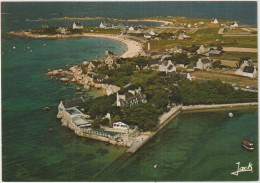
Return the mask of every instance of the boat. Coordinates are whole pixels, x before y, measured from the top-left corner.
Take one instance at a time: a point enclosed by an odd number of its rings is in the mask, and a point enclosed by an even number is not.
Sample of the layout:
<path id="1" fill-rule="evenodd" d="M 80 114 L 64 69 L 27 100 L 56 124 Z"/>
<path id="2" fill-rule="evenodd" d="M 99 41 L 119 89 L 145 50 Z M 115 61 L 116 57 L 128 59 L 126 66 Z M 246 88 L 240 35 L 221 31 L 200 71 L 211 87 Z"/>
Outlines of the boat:
<path id="1" fill-rule="evenodd" d="M 242 144 L 243 148 L 249 151 L 253 151 L 254 149 L 254 144 L 249 142 L 248 140 L 244 139 L 243 138 L 243 143 Z"/>
<path id="2" fill-rule="evenodd" d="M 159 165 L 155 164 L 154 163 L 153 168 L 157 168 L 158 166 Z"/>
<path id="3" fill-rule="evenodd" d="M 16 46 L 13 46 L 13 49 L 16 49 Z"/>
<path id="4" fill-rule="evenodd" d="M 48 44 L 43 44 L 43 48 L 44 47 Z"/>
<path id="5" fill-rule="evenodd" d="M 235 115 L 231 112 L 230 111 L 228 115 L 230 116 L 228 117 L 233 117 Z"/>
<path id="6" fill-rule="evenodd" d="M 52 132 L 53 130 L 53 128 L 49 128 L 49 132 Z"/>

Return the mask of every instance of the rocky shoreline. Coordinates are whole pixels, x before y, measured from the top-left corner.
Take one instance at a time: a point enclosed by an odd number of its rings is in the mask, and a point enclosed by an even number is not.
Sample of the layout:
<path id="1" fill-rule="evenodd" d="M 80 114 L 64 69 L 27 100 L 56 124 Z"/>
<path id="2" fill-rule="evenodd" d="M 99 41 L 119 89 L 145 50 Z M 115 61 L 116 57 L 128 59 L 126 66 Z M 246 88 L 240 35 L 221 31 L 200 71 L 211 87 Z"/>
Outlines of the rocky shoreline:
<path id="1" fill-rule="evenodd" d="M 86 74 L 84 74 L 80 66 L 73 66 L 67 71 L 62 69 L 54 70 L 48 70 L 48 73 L 47 71 L 46 76 L 48 76 L 52 78 L 56 78 L 56 80 L 59 80 L 66 83 L 66 85 L 67 85 L 69 81 L 82 85 L 85 91 L 89 90 L 92 88 L 94 88 L 103 91 L 105 95 L 110 95 L 115 93 L 119 91 L 120 89 L 120 87 L 113 85 L 106 84 L 102 83 L 98 83 L 94 82 L 93 78 L 90 77 Z M 71 80 L 67 77 L 72 77 L 72 79 Z"/>

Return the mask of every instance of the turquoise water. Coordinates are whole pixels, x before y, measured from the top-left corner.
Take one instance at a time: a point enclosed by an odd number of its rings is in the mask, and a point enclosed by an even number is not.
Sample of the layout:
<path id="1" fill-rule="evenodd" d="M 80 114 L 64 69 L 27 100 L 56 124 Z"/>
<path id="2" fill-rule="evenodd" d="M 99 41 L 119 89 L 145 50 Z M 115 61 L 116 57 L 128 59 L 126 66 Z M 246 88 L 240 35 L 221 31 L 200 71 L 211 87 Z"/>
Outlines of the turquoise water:
<path id="1" fill-rule="evenodd" d="M 203 112 L 184 113 L 180 115 L 175 119 L 164 129 L 152 139 L 134 155 L 115 173 L 106 179 L 110 181 L 125 181 L 129 180 L 134 181 L 227 181 L 235 181 L 258 180 L 258 121 L 258 113 L 257 109 L 241 109 L 239 110 L 232 110 L 235 116 L 232 118 L 227 117 L 230 110 L 219 111 Z M 248 166 L 250 161 L 253 165 L 253 173 L 249 172 L 243 172 L 236 176 L 229 174 L 237 170 L 236 162 L 240 162 L 243 167 Z M 257 148 L 253 152 L 249 152 L 243 149 L 241 145 L 243 137 L 255 143 Z M 154 164 L 158 164 L 159 168 L 155 169 L 153 167 Z"/>
<path id="2" fill-rule="evenodd" d="M 3 53 L 2 58 L 2 108 L 6 110 L 2 115 L 2 175 L 4 181 L 99 181 L 99 174 L 124 152 L 126 148 L 120 148 L 100 142 L 76 136 L 71 130 L 61 126 L 60 121 L 56 119 L 57 107 L 60 100 L 74 98 L 77 86 L 70 83 L 69 87 L 62 83 L 45 76 L 47 69 L 65 68 L 66 64 L 72 65 L 79 64 L 84 60 L 103 58 L 105 50 L 114 50 L 118 55 L 126 49 L 124 44 L 116 41 L 105 39 L 90 38 L 59 40 L 29 39 L 9 37 L 6 31 L 25 29 L 42 26 L 42 24 L 59 25 L 64 23 L 48 20 L 59 16 L 60 12 L 65 16 L 99 16 L 121 18 L 135 18 L 161 15 L 165 16 L 170 15 L 190 16 L 206 18 L 217 17 L 239 20 L 252 25 L 256 22 L 256 2 L 226 2 L 181 4 L 180 2 L 148 3 L 139 2 L 134 4 L 129 2 L 116 4 L 103 3 L 101 7 L 99 3 L 53 3 L 2 3 L 2 49 Z M 256 180 L 258 176 L 258 150 L 251 153 L 244 151 L 241 147 L 241 139 L 245 137 L 257 143 L 258 130 L 257 121 L 258 115 L 256 109 L 244 110 L 234 111 L 235 118 L 227 118 L 227 112 L 191 113 L 181 115 L 162 131 L 124 164 L 116 173 L 110 176 L 104 180 L 131 181 L 144 181 L 167 180 L 171 181 L 184 180 Z M 246 166 L 250 160 L 253 164 L 254 174 L 242 173 L 237 177 L 229 175 L 236 169 L 236 161 L 241 161 L 241 166 Z M 101 95 L 97 92 L 89 91 L 81 95 L 86 98 Z M 26 19 L 48 18 L 47 22 L 25 22 Z M 88 21 L 89 25 L 98 25 L 99 21 Z M 44 106 L 49 106 L 51 111 L 41 111 Z M 151 168 L 154 163 L 158 163 L 160 168 L 156 169 Z M 50 127 L 55 130 L 51 133 L 47 132 Z M 142 7 L 146 11 L 139 11 Z M 23 50 L 29 46 L 30 50 Z M 210 6 L 214 7 L 211 12 Z M 216 11 L 222 8 L 221 12 Z M 43 47 L 43 43 L 48 45 Z M 11 48 L 16 45 L 16 49 Z M 196 11 L 200 9 L 205 11 Z"/>
<path id="3" fill-rule="evenodd" d="M 91 180 L 93 174 L 99 172 L 109 164 L 122 153 L 126 149 L 111 146 L 88 139 L 77 137 L 73 132 L 62 126 L 59 120 L 56 120 L 57 106 L 60 100 L 65 99 L 69 99 L 80 96 L 75 96 L 77 86 L 73 84 L 67 86 L 63 83 L 45 76 L 47 69 L 65 68 L 66 64 L 72 65 L 79 64 L 86 60 L 104 57 L 105 50 L 112 49 L 118 54 L 122 53 L 126 49 L 124 44 L 112 40 L 91 38 L 60 40 L 44 40 L 15 38 L 14 40 L 3 40 L 2 49 L 5 53 L 2 57 L 2 108 L 7 111 L 2 113 L 3 167 L 3 179 L 7 181 L 19 181 L 76 180 Z M 99 96 L 97 92 L 90 91 L 84 93 L 83 97 L 87 98 L 93 96 Z M 41 111 L 44 106 L 48 106 L 52 109 L 49 111 Z M 53 134 L 48 132 L 49 126 L 54 128 Z M 29 46 L 32 52 L 23 49 Z M 43 48 L 43 44 L 48 44 L 44 47 Z M 11 48 L 15 45 L 16 49 Z M 86 166 L 88 170 L 86 174 Z"/>

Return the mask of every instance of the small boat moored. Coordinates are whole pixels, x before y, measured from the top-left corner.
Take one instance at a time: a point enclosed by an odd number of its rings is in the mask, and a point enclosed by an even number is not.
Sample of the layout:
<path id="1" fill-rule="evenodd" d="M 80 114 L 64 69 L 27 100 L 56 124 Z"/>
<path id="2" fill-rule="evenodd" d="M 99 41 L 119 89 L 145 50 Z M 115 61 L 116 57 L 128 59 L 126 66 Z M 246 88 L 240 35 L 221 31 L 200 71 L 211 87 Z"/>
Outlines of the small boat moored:
<path id="1" fill-rule="evenodd" d="M 53 130 L 53 128 L 49 128 L 49 132 L 52 132 Z"/>
<path id="2" fill-rule="evenodd" d="M 254 149 L 254 144 L 249 142 L 248 140 L 244 139 L 243 138 L 243 143 L 242 144 L 243 148 L 249 151 L 253 151 Z"/>

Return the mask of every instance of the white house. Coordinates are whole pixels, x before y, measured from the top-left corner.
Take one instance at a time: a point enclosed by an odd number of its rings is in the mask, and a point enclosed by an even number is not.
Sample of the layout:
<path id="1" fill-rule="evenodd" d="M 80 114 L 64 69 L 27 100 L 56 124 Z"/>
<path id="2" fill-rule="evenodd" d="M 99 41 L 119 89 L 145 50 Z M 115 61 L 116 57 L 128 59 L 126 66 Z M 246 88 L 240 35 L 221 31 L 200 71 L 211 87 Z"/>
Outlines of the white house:
<path id="1" fill-rule="evenodd" d="M 148 33 L 153 36 L 154 35 L 156 35 L 156 33 L 152 30 Z"/>
<path id="2" fill-rule="evenodd" d="M 232 28 L 238 27 L 238 25 L 236 21 L 234 22 L 229 26 Z"/>
<path id="3" fill-rule="evenodd" d="M 190 76 L 190 73 L 187 74 L 187 79 L 191 81 L 192 81 L 196 80 L 196 76 Z"/>
<path id="4" fill-rule="evenodd" d="M 199 54 L 204 54 L 210 51 L 210 50 L 209 46 L 205 44 L 206 45 L 201 45 L 199 49 L 196 51 L 198 55 Z"/>
<path id="5" fill-rule="evenodd" d="M 237 75 L 245 76 L 248 77 L 253 78 L 257 78 L 258 73 L 257 69 L 253 64 L 252 60 L 245 60 L 238 70 L 234 73 Z"/>
<path id="6" fill-rule="evenodd" d="M 75 126 L 80 128 L 89 127 L 91 126 L 91 122 L 86 118 L 89 118 L 91 116 L 83 114 L 80 110 L 77 109 L 78 105 L 84 101 L 81 99 L 72 99 L 74 100 L 61 101 L 58 107 L 58 113 L 57 118 L 61 118 L 62 124 L 66 126 L 74 125 Z"/>
<path id="7" fill-rule="evenodd" d="M 132 25 L 129 29 L 129 31 L 134 31 L 134 27 Z"/>
<path id="8" fill-rule="evenodd" d="M 148 34 L 144 34 L 144 37 L 148 39 L 152 38 L 151 37 L 151 34 L 147 33 Z"/>
<path id="9" fill-rule="evenodd" d="M 99 27 L 102 28 L 106 28 L 105 22 L 103 22 L 105 23 L 101 22 Z"/>
<path id="10" fill-rule="evenodd" d="M 126 130 L 129 129 L 129 126 L 126 124 L 122 122 L 114 122 L 113 124 L 113 128 L 118 129 Z"/>
<path id="11" fill-rule="evenodd" d="M 147 102 L 146 97 L 146 95 L 142 93 L 140 86 L 138 89 L 132 90 L 128 90 L 128 92 L 122 95 L 119 95 L 117 92 L 117 99 L 116 103 L 118 107 L 130 107 L 134 105 L 138 105 L 140 103 L 145 103 Z"/>
<path id="12" fill-rule="evenodd" d="M 218 24 L 218 22 L 217 18 L 213 18 L 211 21 L 212 24 Z"/>
<path id="13" fill-rule="evenodd" d="M 188 28 L 192 28 L 190 27 L 193 25 L 189 24 L 187 26 Z"/>
<path id="14" fill-rule="evenodd" d="M 196 68 L 202 70 L 210 70 L 212 67 L 212 61 L 207 58 L 206 58 L 203 59 L 199 58 L 196 64 Z"/>
<path id="15" fill-rule="evenodd" d="M 82 29 L 83 27 L 82 23 L 78 22 L 74 22 L 73 25 L 73 29 Z"/>
<path id="16" fill-rule="evenodd" d="M 174 72 L 176 72 L 176 66 L 170 61 L 172 60 L 165 60 L 161 61 L 159 65 L 159 69 L 157 69 L 161 72 L 169 73 Z"/>

